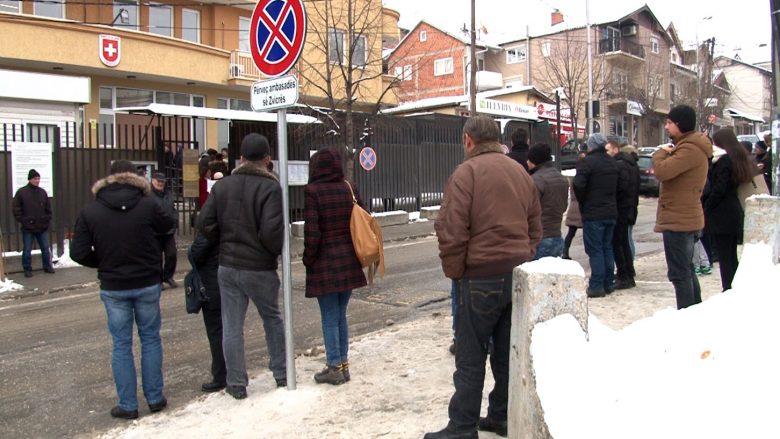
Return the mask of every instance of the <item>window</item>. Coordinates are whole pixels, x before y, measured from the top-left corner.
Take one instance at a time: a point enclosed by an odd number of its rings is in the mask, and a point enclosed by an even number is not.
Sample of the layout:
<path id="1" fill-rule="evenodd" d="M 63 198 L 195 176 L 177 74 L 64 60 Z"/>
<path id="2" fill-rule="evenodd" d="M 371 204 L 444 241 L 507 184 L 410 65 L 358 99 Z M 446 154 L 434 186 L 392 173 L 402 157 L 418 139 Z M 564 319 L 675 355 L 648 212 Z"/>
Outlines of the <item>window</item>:
<path id="1" fill-rule="evenodd" d="M 609 117 L 609 134 L 619 136 L 625 136 L 627 133 L 627 126 L 628 124 L 626 115 L 614 115 Z"/>
<path id="2" fill-rule="evenodd" d="M 22 10 L 20 6 L 21 2 L 16 0 L 0 0 L 0 12 L 9 12 L 18 13 Z"/>
<path id="3" fill-rule="evenodd" d="M 138 29 L 138 6 L 135 1 L 121 0 L 114 0 L 113 7 L 113 13 L 116 18 L 114 26 L 128 27 L 134 29 Z"/>
<path id="4" fill-rule="evenodd" d="M 525 46 L 519 46 L 513 48 L 507 49 L 506 54 L 506 63 L 509 64 L 524 62 L 526 61 L 526 50 Z"/>
<path id="5" fill-rule="evenodd" d="M 190 104 L 190 97 L 188 94 L 168 92 L 163 92 L 159 91 L 155 93 L 155 103 L 189 106 Z"/>
<path id="6" fill-rule="evenodd" d="M 626 93 L 628 86 L 628 75 L 625 71 L 619 70 L 615 70 L 613 73 L 613 86 L 615 92 L 622 96 Z"/>
<path id="7" fill-rule="evenodd" d="M 344 53 L 344 32 L 340 30 L 334 29 L 328 29 L 328 51 L 329 55 L 328 58 L 330 63 L 338 64 L 342 62 Z"/>
<path id="8" fill-rule="evenodd" d="M 222 148 L 228 147 L 229 141 L 230 122 L 226 120 L 217 120 L 217 148 L 221 149 Z M 218 98 L 217 103 L 217 109 L 229 109 L 229 99 L 225 98 Z"/>
<path id="9" fill-rule="evenodd" d="M 352 66 L 366 66 L 366 38 L 363 36 L 357 36 L 357 40 L 354 45 L 352 56 Z"/>
<path id="10" fill-rule="evenodd" d="M 249 100 L 235 99 L 230 99 L 230 110 L 252 111 L 251 104 Z"/>
<path id="11" fill-rule="evenodd" d="M 675 63 L 678 63 L 678 57 L 676 52 L 672 52 L 671 55 L 671 61 Z"/>
<path id="12" fill-rule="evenodd" d="M 660 46 L 658 38 L 652 37 L 650 41 L 651 52 L 655 54 L 659 54 L 660 52 Z"/>
<path id="13" fill-rule="evenodd" d="M 408 81 L 412 79 L 412 65 L 406 65 L 404 66 L 396 66 L 394 70 L 396 78 L 402 81 Z"/>
<path id="14" fill-rule="evenodd" d="M 245 52 L 249 53 L 251 51 L 250 47 L 249 38 L 250 18 L 246 17 L 239 17 L 239 51 Z"/>
<path id="15" fill-rule="evenodd" d="M 149 32 L 159 35 L 167 36 L 172 37 L 173 20 L 172 22 L 173 16 L 172 7 L 154 3 L 149 3 Z"/>
<path id="16" fill-rule="evenodd" d="M 443 75 L 452 74 L 454 70 L 453 67 L 453 57 L 444 58 L 440 59 L 434 61 L 434 76 L 439 76 Z"/>
<path id="17" fill-rule="evenodd" d="M 120 88 L 116 88 L 116 108 L 146 106 L 153 102 L 153 92 L 149 90 L 132 89 Z"/>
<path id="18" fill-rule="evenodd" d="M 200 13 L 198 10 L 186 9 L 182 9 L 182 39 L 200 44 Z"/>
<path id="19" fill-rule="evenodd" d="M 113 89 L 108 87 L 100 87 L 100 109 L 113 109 Z"/>
<path id="20" fill-rule="evenodd" d="M 663 76 L 657 75 L 648 78 L 649 92 L 650 96 L 654 95 L 658 98 L 664 99 L 664 85 Z"/>
<path id="21" fill-rule="evenodd" d="M 541 45 L 541 50 L 543 57 L 548 57 L 552 54 L 551 53 L 550 41 L 543 41 Z"/>
<path id="22" fill-rule="evenodd" d="M 427 31 L 420 31 L 419 36 L 419 41 L 422 42 L 426 42 L 427 40 Z"/>
<path id="23" fill-rule="evenodd" d="M 64 18 L 64 0 L 52 0 L 45 2 L 34 2 L 34 14 L 38 16 L 48 17 L 53 18 Z M 4 9 L 0 6 L 0 11 Z"/>
<path id="24" fill-rule="evenodd" d="M 674 100 L 676 99 L 678 90 L 678 86 L 674 83 L 670 83 L 670 99 Z"/>

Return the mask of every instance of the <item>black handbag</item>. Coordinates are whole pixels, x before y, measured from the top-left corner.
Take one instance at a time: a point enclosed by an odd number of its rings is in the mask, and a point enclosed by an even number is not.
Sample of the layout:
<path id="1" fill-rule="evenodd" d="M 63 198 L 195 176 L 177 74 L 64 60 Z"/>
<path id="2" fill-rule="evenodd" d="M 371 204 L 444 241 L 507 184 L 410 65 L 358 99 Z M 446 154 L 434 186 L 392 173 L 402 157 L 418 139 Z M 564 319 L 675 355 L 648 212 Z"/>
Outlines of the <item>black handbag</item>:
<path id="1" fill-rule="evenodd" d="M 202 282 L 191 254 L 191 250 L 188 250 L 187 255 L 192 268 L 185 276 L 184 280 L 185 302 L 187 313 L 193 314 L 197 314 L 200 310 L 204 303 L 208 302 L 208 298 L 206 294 L 206 289 Z"/>

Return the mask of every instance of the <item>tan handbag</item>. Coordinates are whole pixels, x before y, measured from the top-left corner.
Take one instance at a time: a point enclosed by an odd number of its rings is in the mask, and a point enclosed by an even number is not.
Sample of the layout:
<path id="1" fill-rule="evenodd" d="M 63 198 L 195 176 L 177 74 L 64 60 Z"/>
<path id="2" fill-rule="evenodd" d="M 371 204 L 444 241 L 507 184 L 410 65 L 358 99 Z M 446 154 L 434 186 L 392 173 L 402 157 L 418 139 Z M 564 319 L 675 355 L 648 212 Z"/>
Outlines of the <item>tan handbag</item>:
<path id="1" fill-rule="evenodd" d="M 746 204 L 746 199 L 753 195 L 769 194 L 768 188 L 762 172 L 759 174 L 754 176 L 752 180 L 739 185 L 737 189 L 738 196 L 743 212 Z"/>
<path id="2" fill-rule="evenodd" d="M 383 238 L 381 228 L 375 218 L 371 215 L 358 204 L 352 188 L 349 182 L 345 181 L 351 192 L 353 203 L 350 222 L 350 231 L 356 256 L 360 263 L 361 267 L 368 268 L 367 278 L 369 285 L 373 285 L 373 281 L 377 271 L 382 279 L 383 278 L 385 269 L 384 265 L 383 242 Z"/>

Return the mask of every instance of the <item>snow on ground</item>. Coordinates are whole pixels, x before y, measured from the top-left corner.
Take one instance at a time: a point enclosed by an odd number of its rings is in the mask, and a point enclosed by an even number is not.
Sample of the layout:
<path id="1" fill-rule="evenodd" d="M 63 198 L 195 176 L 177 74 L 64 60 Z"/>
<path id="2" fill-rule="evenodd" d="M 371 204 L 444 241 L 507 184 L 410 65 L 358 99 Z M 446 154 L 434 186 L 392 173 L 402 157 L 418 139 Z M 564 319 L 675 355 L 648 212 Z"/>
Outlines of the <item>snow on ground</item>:
<path id="1" fill-rule="evenodd" d="M 6 278 L 4 279 L 0 279 L 0 294 L 23 289 L 24 286 L 14 282 L 13 280 Z"/>
<path id="2" fill-rule="evenodd" d="M 780 437 L 780 423 L 777 416 L 780 394 L 780 351 L 778 347 L 780 296 L 770 279 L 780 279 L 780 265 L 759 273 L 746 266 L 742 275 L 753 280 L 726 293 L 716 295 L 699 305 L 680 311 L 665 309 L 650 318 L 640 320 L 619 331 L 614 331 L 590 316 L 590 342 L 572 315 L 563 315 L 537 326 L 533 334 L 532 352 L 537 376 L 537 386 L 550 432 L 555 439 L 692 438 L 757 438 Z"/>
<path id="3" fill-rule="evenodd" d="M 69 244 L 69 240 L 65 240 L 64 245 L 64 250 L 63 254 L 59 257 L 54 256 L 53 259 L 54 268 L 57 269 L 75 267 L 79 267 L 81 265 L 72 260 L 69 255 L 69 250 L 70 246 Z M 56 251 L 53 253 L 56 254 Z"/>

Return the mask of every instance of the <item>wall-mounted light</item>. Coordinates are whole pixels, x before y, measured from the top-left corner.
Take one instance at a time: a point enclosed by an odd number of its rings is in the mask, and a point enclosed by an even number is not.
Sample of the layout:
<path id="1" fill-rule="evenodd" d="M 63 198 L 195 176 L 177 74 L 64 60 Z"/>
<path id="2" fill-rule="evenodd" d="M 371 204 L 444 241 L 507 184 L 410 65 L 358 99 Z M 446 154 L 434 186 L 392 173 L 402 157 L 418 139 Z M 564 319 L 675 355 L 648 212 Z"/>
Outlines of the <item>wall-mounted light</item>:
<path id="1" fill-rule="evenodd" d="M 125 9 L 124 8 L 120 8 L 118 13 L 117 14 L 113 19 L 110 25 L 112 26 L 119 20 L 121 24 L 125 25 L 130 24 L 129 12 Z"/>
<path id="2" fill-rule="evenodd" d="M 126 78 L 129 79 L 136 79 L 136 75 L 127 75 Z"/>

